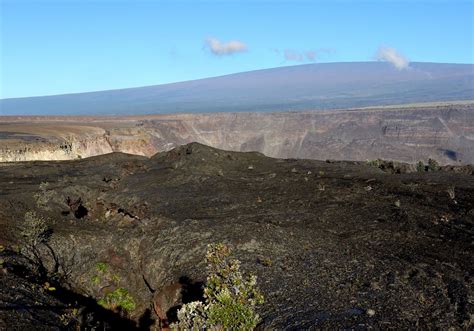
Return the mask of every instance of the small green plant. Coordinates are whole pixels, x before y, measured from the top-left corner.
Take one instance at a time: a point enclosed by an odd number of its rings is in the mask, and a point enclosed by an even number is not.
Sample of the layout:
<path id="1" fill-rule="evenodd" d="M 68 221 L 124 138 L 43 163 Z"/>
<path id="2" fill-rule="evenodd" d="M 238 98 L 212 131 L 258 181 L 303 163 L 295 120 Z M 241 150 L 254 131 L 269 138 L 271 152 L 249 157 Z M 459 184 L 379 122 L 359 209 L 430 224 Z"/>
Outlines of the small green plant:
<path id="1" fill-rule="evenodd" d="M 420 160 L 417 164 L 416 168 L 417 172 L 425 172 L 425 168 L 426 170 L 424 163 L 421 161 Z"/>
<path id="2" fill-rule="evenodd" d="M 55 191 L 49 190 L 49 183 L 45 182 L 41 182 L 39 186 L 40 192 L 36 193 L 34 196 L 36 203 L 37 207 L 46 211 L 47 211 L 51 210 L 50 203 L 53 197 Z"/>
<path id="3" fill-rule="evenodd" d="M 177 312 L 178 322 L 170 325 L 171 330 L 200 330 L 211 329 L 207 319 L 206 309 L 209 307 L 200 301 L 193 301 L 182 306 L 182 308 Z"/>
<path id="4" fill-rule="evenodd" d="M 428 170 L 432 172 L 439 171 L 440 169 L 439 163 L 435 160 L 430 158 L 428 161 Z"/>
<path id="5" fill-rule="evenodd" d="M 80 329 L 79 324 L 79 316 L 80 318 L 79 310 L 76 308 L 69 308 L 64 310 L 64 312 L 60 315 L 60 319 L 61 323 L 69 329 L 71 326 L 76 328 L 72 328 L 74 329 Z"/>
<path id="6" fill-rule="evenodd" d="M 44 273 L 46 272 L 40 251 L 40 245 L 46 245 L 51 233 L 50 229 L 47 224 L 45 218 L 38 215 L 33 211 L 29 211 L 25 213 L 23 222 L 21 222 L 19 226 L 17 251 L 31 262 L 32 267 L 36 268 L 36 272 Z"/>
<path id="7" fill-rule="evenodd" d="M 184 305 L 178 312 L 178 322 L 170 326 L 174 329 L 213 329 L 236 330 L 252 330 L 256 327 L 260 320 L 259 315 L 255 312 L 255 307 L 262 304 L 264 300 L 263 296 L 256 286 L 257 278 L 253 275 L 245 277 L 240 270 L 240 262 L 235 259 L 230 259 L 230 250 L 226 245 L 219 243 L 220 244 L 209 245 L 206 256 L 206 260 L 208 265 L 208 275 L 206 285 L 204 290 L 205 302 L 192 302 Z"/>
<path id="8" fill-rule="evenodd" d="M 367 159 L 366 164 L 370 166 L 379 168 L 382 162 L 382 160 L 378 159 L 374 160 L 368 160 Z"/>
<path id="9" fill-rule="evenodd" d="M 91 277 L 92 284 L 100 289 L 111 287 L 116 289 L 106 294 L 102 298 L 97 301 L 99 305 L 107 309 L 114 310 L 121 310 L 130 313 L 134 311 L 136 307 L 135 301 L 126 288 L 119 287 L 120 278 L 118 274 L 113 274 L 108 270 L 110 269 L 108 264 L 104 262 L 99 262 L 94 266 L 98 274 Z"/>
<path id="10" fill-rule="evenodd" d="M 111 278 L 113 282 L 118 283 L 120 280 L 120 276 L 115 274 L 113 274 Z"/>
<path id="11" fill-rule="evenodd" d="M 267 257 L 259 257 L 256 261 L 262 265 L 267 267 L 272 265 L 273 263 L 272 259 L 271 259 Z"/>
<path id="12" fill-rule="evenodd" d="M 108 265 L 106 263 L 102 262 L 98 262 L 96 265 L 96 270 L 101 273 L 103 273 L 107 272 L 108 268 Z"/>
<path id="13" fill-rule="evenodd" d="M 33 211 L 29 211 L 25 213 L 24 220 L 21 224 L 20 227 L 21 242 L 26 249 L 36 248 L 39 244 L 47 241 L 49 232 L 49 229 L 44 218 L 38 215 Z"/>
<path id="14" fill-rule="evenodd" d="M 127 289 L 120 287 L 111 292 L 106 294 L 103 298 L 98 301 L 98 304 L 107 309 L 115 310 L 118 309 L 122 309 L 130 313 L 134 311 L 136 307 L 135 301 L 134 301 L 133 297 L 129 294 Z"/>
<path id="15" fill-rule="evenodd" d="M 100 282 L 100 277 L 96 275 L 95 274 L 92 278 L 91 276 L 91 281 L 94 285 L 98 285 Z"/>

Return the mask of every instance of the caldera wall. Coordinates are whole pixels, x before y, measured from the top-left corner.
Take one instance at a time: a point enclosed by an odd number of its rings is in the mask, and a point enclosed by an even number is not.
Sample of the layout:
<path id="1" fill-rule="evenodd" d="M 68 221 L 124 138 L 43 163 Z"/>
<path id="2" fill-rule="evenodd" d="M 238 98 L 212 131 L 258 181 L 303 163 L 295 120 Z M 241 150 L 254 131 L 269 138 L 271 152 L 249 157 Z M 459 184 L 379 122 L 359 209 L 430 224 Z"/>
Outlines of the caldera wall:
<path id="1" fill-rule="evenodd" d="M 50 118 L 6 118 L 0 125 L 0 161 L 60 160 L 81 158 L 108 153 L 115 151 L 148 156 L 194 141 L 222 149 L 238 151 L 258 151 L 272 157 L 287 158 L 370 160 L 379 158 L 408 162 L 415 162 L 432 158 L 443 164 L 463 164 L 474 163 L 474 104 L 451 105 L 328 111 L 320 112 L 232 113 L 155 115 L 137 117 L 81 118 L 64 117 Z"/>

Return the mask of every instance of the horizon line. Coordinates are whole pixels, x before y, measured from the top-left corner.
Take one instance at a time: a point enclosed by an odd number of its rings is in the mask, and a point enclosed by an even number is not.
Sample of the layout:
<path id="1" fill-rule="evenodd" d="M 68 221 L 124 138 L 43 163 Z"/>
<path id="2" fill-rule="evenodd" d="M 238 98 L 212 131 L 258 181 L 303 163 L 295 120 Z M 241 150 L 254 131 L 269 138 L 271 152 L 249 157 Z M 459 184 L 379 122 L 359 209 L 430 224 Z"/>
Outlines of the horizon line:
<path id="1" fill-rule="evenodd" d="M 306 63 L 264 68 L 259 69 L 235 72 L 214 76 L 208 76 L 199 78 L 180 81 L 174 81 L 165 83 L 146 85 L 123 87 L 98 90 L 94 90 L 74 92 L 40 95 L 20 96 L 0 98 L 0 101 L 16 99 L 35 98 L 49 97 L 84 94 L 95 93 L 108 92 L 143 88 L 183 83 L 188 82 L 192 82 L 209 79 L 229 76 L 261 71 L 277 69 L 283 68 L 304 66 L 334 64 L 340 64 L 383 63 L 388 65 L 392 65 L 384 61 L 371 60 L 373 61 L 344 61 L 328 62 Z M 474 63 L 439 62 L 412 61 L 408 63 L 438 64 L 459 65 L 474 65 Z"/>

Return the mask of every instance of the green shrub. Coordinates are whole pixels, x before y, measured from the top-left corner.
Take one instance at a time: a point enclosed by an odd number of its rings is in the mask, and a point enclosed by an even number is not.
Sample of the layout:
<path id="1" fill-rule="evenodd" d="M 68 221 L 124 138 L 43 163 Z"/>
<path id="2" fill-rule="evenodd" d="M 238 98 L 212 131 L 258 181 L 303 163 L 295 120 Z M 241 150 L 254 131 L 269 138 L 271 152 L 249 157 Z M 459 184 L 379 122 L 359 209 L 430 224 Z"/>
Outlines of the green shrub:
<path id="1" fill-rule="evenodd" d="M 51 209 L 50 205 L 55 191 L 49 190 L 49 183 L 45 182 L 41 182 L 39 186 L 40 192 L 36 193 L 34 196 L 36 203 L 37 207 L 46 211 L 52 210 Z"/>
<path id="2" fill-rule="evenodd" d="M 244 276 L 240 270 L 240 262 L 235 259 L 230 259 L 230 250 L 226 245 L 219 243 L 220 244 L 209 245 L 206 256 L 206 260 L 208 265 L 208 275 L 206 285 L 204 291 L 205 303 L 197 302 L 192 302 L 184 305 L 178 312 L 178 318 L 179 322 L 172 325 L 173 329 L 213 329 L 252 330 L 256 327 L 260 320 L 259 316 L 255 311 L 256 306 L 262 304 L 264 300 L 263 296 L 256 286 L 257 279 L 256 276 Z"/>
<path id="3" fill-rule="evenodd" d="M 98 304 L 107 309 L 115 310 L 120 308 L 130 313 L 134 311 L 136 307 L 135 301 L 134 301 L 133 297 L 129 294 L 127 289 L 119 287 L 112 292 L 106 294 L 103 298 L 98 301 Z"/>
<path id="4" fill-rule="evenodd" d="M 108 270 L 110 269 L 108 264 L 104 262 L 98 262 L 95 266 L 98 273 L 91 277 L 91 283 L 100 290 L 107 287 L 115 288 L 115 290 L 106 294 L 100 299 L 97 301 L 99 305 L 107 309 L 114 310 L 121 310 L 130 313 L 134 311 L 136 307 L 135 301 L 126 288 L 119 287 L 120 278 L 117 274 L 113 274 Z"/>
<path id="5" fill-rule="evenodd" d="M 378 159 L 374 160 L 368 160 L 367 159 L 366 164 L 370 166 L 379 168 L 382 163 L 382 160 Z"/>
<path id="6" fill-rule="evenodd" d="M 20 225 L 20 233 L 21 237 L 20 240 L 23 245 L 27 247 L 24 248 L 29 249 L 38 246 L 39 244 L 47 241 L 49 232 L 49 229 L 44 218 L 38 215 L 33 211 L 29 211 L 25 213 L 24 220 Z"/>
<path id="7" fill-rule="evenodd" d="M 203 330 L 210 329 L 210 326 L 207 320 L 207 315 L 206 311 L 207 307 L 203 302 L 197 301 L 193 301 L 182 306 L 182 308 L 177 312 L 178 323 L 174 323 L 170 325 L 172 330 Z"/>
<path id="8" fill-rule="evenodd" d="M 440 169 L 439 163 L 435 160 L 430 158 L 428 161 L 428 167 L 429 171 L 435 172 L 433 171 L 439 171 Z"/>
<path id="9" fill-rule="evenodd" d="M 101 273 L 105 273 L 108 269 L 108 265 L 106 263 L 102 262 L 98 262 L 96 265 L 96 270 L 100 272 Z"/>
<path id="10" fill-rule="evenodd" d="M 91 276 L 91 281 L 94 285 L 98 285 L 100 283 L 100 279 L 99 276 L 95 275 L 92 278 Z"/>
<path id="11" fill-rule="evenodd" d="M 417 168 L 416 166 L 417 172 L 425 172 L 425 166 L 423 162 L 421 161 L 420 160 L 417 164 Z"/>
<path id="12" fill-rule="evenodd" d="M 33 211 L 29 211 L 25 213 L 24 220 L 19 225 L 19 231 L 17 232 L 18 240 L 17 251 L 30 262 L 32 268 L 43 276 L 45 276 L 47 272 L 43 262 L 43 256 L 41 252 L 41 246 L 46 245 L 51 233 L 51 231 L 46 222 L 45 218 L 38 215 Z"/>
<path id="13" fill-rule="evenodd" d="M 216 296 L 216 302 L 209 306 L 208 317 L 210 325 L 218 325 L 225 329 L 224 330 L 237 328 L 243 330 L 253 330 L 259 321 L 258 315 L 256 315 L 252 305 L 236 300 L 228 289 L 222 289 Z"/>

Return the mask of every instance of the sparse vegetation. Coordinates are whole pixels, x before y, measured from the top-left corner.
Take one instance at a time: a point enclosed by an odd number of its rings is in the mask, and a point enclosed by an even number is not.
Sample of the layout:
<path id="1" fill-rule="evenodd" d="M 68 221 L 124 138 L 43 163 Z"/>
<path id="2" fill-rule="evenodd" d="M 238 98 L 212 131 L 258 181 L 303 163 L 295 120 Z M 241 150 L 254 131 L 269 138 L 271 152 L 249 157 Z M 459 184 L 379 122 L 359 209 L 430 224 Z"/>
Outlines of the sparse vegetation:
<path id="1" fill-rule="evenodd" d="M 430 158 L 428 161 L 427 165 L 426 165 L 421 161 L 418 162 L 416 168 L 417 172 L 424 172 L 428 171 L 431 172 L 435 172 L 441 170 L 441 168 L 439 164 L 436 160 Z"/>
<path id="2" fill-rule="evenodd" d="M 114 288 L 114 290 L 105 294 L 102 298 L 97 301 L 99 305 L 107 309 L 113 310 L 124 311 L 131 314 L 136 308 L 136 304 L 132 296 L 129 294 L 128 289 L 119 286 L 120 278 L 117 274 L 111 273 L 108 263 L 103 262 L 99 262 L 94 266 L 98 274 L 91 277 L 91 283 L 102 290 L 104 288 Z"/>
<path id="3" fill-rule="evenodd" d="M 272 259 L 271 259 L 267 257 L 259 257 L 257 260 L 257 262 L 264 266 L 272 266 L 273 264 L 273 263 Z"/>
<path id="4" fill-rule="evenodd" d="M 432 172 L 439 171 L 440 169 L 439 163 L 435 160 L 430 158 L 428 161 L 428 170 Z"/>
<path id="5" fill-rule="evenodd" d="M 98 272 L 105 273 L 108 269 L 108 265 L 106 263 L 102 262 L 98 262 L 96 265 L 96 268 Z"/>
<path id="6" fill-rule="evenodd" d="M 39 249 L 40 245 L 44 244 L 48 241 L 50 234 L 50 230 L 44 218 L 38 215 L 33 211 L 29 211 L 25 213 L 24 219 L 19 226 L 19 241 L 18 252 L 30 261 L 33 267 L 40 272 L 44 274 L 45 270 Z"/>
<path id="7" fill-rule="evenodd" d="M 47 241 L 49 233 L 49 229 L 44 218 L 38 215 L 33 211 L 28 211 L 25 215 L 23 221 L 20 226 L 20 241 L 22 244 L 22 250 L 29 250 L 37 247 L 38 245 Z"/>
<path id="8" fill-rule="evenodd" d="M 100 277 L 96 275 L 95 275 L 91 278 L 91 282 L 95 285 L 98 285 L 100 282 Z"/>
<path id="9" fill-rule="evenodd" d="M 44 273 L 45 270 L 42 261 L 41 255 L 38 249 L 42 245 L 46 244 L 51 234 L 51 230 L 48 226 L 45 218 L 34 211 L 26 211 L 23 221 L 19 223 L 18 252 L 28 259 L 36 268 L 41 268 Z M 36 193 L 34 197 L 37 207 L 44 210 L 50 210 L 49 203 L 52 192 L 47 190 L 49 183 L 43 182 L 39 185 L 40 193 Z"/>
<path id="10" fill-rule="evenodd" d="M 134 301 L 133 297 L 129 294 L 127 289 L 120 287 L 111 292 L 106 294 L 103 298 L 98 301 L 98 304 L 102 306 L 107 309 L 115 310 L 118 309 L 122 309 L 130 313 L 134 311 L 136 307 L 135 301 Z"/>
<path id="11" fill-rule="evenodd" d="M 425 172 L 426 170 L 426 168 L 423 162 L 421 161 L 420 160 L 417 164 L 416 170 L 418 171 L 416 172 Z"/>
<path id="12" fill-rule="evenodd" d="M 49 183 L 45 182 L 41 182 L 39 186 L 40 192 L 36 193 L 34 196 L 38 208 L 48 211 L 51 210 L 50 203 L 54 193 L 54 191 L 48 189 L 49 187 Z"/>
<path id="13" fill-rule="evenodd" d="M 366 163 L 367 165 L 379 168 L 382 162 L 382 160 L 378 159 L 374 160 L 367 160 Z"/>
<path id="14" fill-rule="evenodd" d="M 261 320 L 255 310 L 256 306 L 262 304 L 264 300 L 263 296 L 256 286 L 257 277 L 253 275 L 247 277 L 242 274 L 240 270 L 240 262 L 235 259 L 230 259 L 230 250 L 226 245 L 219 243 L 220 244 L 209 245 L 206 257 L 208 272 L 207 282 L 204 291 L 205 303 L 197 301 L 185 304 L 178 312 L 178 322 L 170 326 L 176 330 L 191 329 L 195 330 L 204 329 L 231 330 L 253 330 Z"/>

